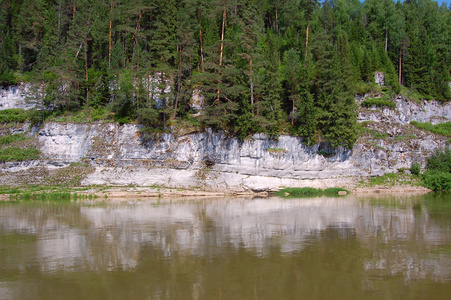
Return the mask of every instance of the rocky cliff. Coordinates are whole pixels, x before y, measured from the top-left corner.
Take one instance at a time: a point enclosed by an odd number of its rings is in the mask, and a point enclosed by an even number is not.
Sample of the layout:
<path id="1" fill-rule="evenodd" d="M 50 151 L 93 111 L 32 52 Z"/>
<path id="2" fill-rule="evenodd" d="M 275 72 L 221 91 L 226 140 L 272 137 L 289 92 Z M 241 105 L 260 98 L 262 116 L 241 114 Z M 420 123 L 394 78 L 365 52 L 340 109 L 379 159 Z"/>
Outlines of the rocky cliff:
<path id="1" fill-rule="evenodd" d="M 273 190 L 283 186 L 304 186 L 323 187 L 338 186 L 351 187 L 361 177 L 379 175 L 410 167 L 414 160 L 424 165 L 426 158 L 437 148 L 446 146 L 447 138 L 419 130 L 410 125 L 410 121 L 427 121 L 435 123 L 451 120 L 451 104 L 443 105 L 434 101 L 415 103 L 401 97 L 396 97 L 396 109 L 379 108 L 359 109 L 358 118 L 363 125 L 361 135 L 353 149 L 333 148 L 321 143 L 313 146 L 304 145 L 301 138 L 282 135 L 276 141 L 262 134 L 256 134 L 251 138 L 243 141 L 229 137 L 225 133 L 208 130 L 180 136 L 166 133 L 153 138 L 147 138 L 141 134 L 139 125 L 121 125 L 114 123 L 75 124 L 49 123 L 28 132 L 36 138 L 44 158 L 40 161 L 21 163 L 7 163 L 2 165 L 1 184 L 14 185 L 19 174 L 40 178 L 30 170 L 60 170 L 80 162 L 90 167 L 81 180 L 82 185 L 130 185 L 149 186 L 156 185 L 184 188 L 202 187 L 206 189 L 257 190 Z"/>

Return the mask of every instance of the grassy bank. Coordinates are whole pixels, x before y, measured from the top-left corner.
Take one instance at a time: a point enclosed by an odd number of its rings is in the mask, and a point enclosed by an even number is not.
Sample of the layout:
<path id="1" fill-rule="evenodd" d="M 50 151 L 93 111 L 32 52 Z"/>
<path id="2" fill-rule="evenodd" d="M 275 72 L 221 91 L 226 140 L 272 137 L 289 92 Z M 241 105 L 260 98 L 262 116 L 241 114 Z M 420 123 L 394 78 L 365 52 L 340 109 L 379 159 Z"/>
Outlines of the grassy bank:
<path id="1" fill-rule="evenodd" d="M 349 191 L 343 188 L 329 188 L 324 190 L 308 187 L 302 188 L 285 188 L 273 193 L 276 196 L 288 198 L 311 197 L 317 197 L 321 196 L 334 197 L 343 196 L 349 194 Z"/>
<path id="2" fill-rule="evenodd" d="M 4 195 L 11 201 L 75 201 L 81 199 L 94 199 L 98 196 L 82 193 L 88 189 L 83 187 L 77 188 L 69 188 L 62 186 L 41 186 L 29 185 L 31 186 L 13 187 L 0 187 L 0 195 Z"/>

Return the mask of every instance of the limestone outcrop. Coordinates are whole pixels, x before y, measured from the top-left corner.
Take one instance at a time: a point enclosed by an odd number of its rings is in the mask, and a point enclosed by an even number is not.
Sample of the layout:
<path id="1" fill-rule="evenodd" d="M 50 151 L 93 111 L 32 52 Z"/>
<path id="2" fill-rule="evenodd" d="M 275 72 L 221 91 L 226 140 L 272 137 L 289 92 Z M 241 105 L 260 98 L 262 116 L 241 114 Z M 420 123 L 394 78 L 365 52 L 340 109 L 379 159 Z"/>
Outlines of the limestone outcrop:
<path id="1" fill-rule="evenodd" d="M 333 148 L 324 142 L 308 147 L 301 138 L 283 135 L 276 140 L 268 138 L 265 134 L 257 134 L 243 141 L 209 129 L 182 135 L 175 133 L 162 133 L 151 138 L 141 133 L 141 127 L 135 124 L 99 123 L 86 124 L 64 123 L 47 123 L 39 127 L 20 129 L 37 138 L 42 155 L 41 161 L 2 164 L 0 180 L 3 185 L 15 185 L 14 174 L 35 174 L 24 172 L 34 169 L 60 169 L 74 163 L 89 165 L 92 171 L 81 181 L 83 185 L 120 185 L 159 186 L 191 188 L 197 187 L 214 190 L 228 189 L 240 191 L 245 190 L 263 191 L 276 189 L 283 186 L 303 186 L 324 187 L 339 186 L 352 187 L 360 177 L 374 176 L 409 168 L 414 160 L 424 166 L 427 157 L 438 147 L 446 147 L 448 139 L 415 128 L 408 124 L 412 121 L 439 123 L 451 120 L 451 105 L 433 101 L 414 103 L 398 95 L 395 109 L 371 107 L 359 109 L 358 120 L 365 123 L 365 129 L 352 150 L 343 147 Z M 357 98 L 358 104 L 363 99 Z"/>

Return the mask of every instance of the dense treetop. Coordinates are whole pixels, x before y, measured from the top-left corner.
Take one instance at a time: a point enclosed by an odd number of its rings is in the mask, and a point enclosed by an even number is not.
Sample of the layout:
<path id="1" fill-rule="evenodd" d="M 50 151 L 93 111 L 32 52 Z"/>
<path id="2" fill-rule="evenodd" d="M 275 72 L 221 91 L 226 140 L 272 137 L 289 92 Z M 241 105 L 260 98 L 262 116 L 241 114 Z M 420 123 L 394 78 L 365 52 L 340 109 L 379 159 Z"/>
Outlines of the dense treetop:
<path id="1" fill-rule="evenodd" d="M 384 71 L 388 95 L 407 91 L 428 99 L 447 101 L 451 98 L 451 9 L 432 0 L 407 0 L 403 2 L 390 0 L 324 0 L 97 0 L 0 0 L 0 79 L 2 86 L 23 81 L 35 82 L 43 96 L 43 104 L 54 111 L 71 111 L 83 109 L 114 112 L 116 120 L 123 122 L 137 121 L 151 128 L 166 128 L 179 122 L 222 129 L 243 138 L 254 132 L 265 132 L 272 136 L 284 132 L 305 137 L 306 142 L 328 141 L 333 145 L 353 146 L 356 136 L 355 94 L 367 92 L 374 88 L 374 71 Z M 196 115 L 192 104 L 193 98 L 203 106 L 201 113 Z"/>

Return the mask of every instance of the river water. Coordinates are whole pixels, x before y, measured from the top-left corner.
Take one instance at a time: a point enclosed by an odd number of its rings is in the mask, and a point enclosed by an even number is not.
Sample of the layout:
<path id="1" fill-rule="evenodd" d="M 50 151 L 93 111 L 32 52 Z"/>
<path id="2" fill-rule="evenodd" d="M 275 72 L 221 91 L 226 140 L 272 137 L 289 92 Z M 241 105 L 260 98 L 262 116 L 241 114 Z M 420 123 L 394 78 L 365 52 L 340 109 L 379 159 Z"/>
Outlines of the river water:
<path id="1" fill-rule="evenodd" d="M 283 199 L 279 198 L 259 199 L 228 198 L 189 200 L 129 200 L 120 202 L 94 201 L 60 202 L 0 202 L 0 299 L 273 299 L 451 299 L 451 194 L 431 195 L 410 197 L 362 197 Z"/>

